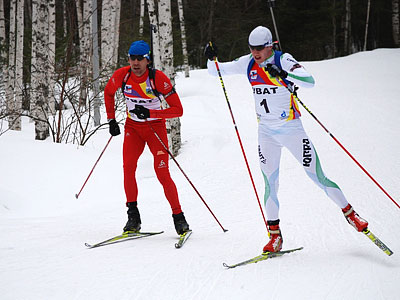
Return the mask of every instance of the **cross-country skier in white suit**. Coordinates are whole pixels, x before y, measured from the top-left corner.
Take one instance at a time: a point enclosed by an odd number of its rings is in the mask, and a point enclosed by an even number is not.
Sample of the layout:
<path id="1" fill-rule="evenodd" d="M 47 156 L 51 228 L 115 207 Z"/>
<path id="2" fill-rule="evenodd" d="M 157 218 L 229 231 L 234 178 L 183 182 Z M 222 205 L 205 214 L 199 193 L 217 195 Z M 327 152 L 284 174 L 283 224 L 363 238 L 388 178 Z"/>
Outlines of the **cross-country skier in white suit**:
<path id="1" fill-rule="evenodd" d="M 278 195 L 280 158 L 282 147 L 286 147 L 303 167 L 306 173 L 342 210 L 348 222 L 358 231 L 362 231 L 367 228 L 368 222 L 361 218 L 353 209 L 346 199 L 339 186 L 325 176 L 315 149 L 310 139 L 305 132 L 300 119 L 301 115 L 295 98 L 288 88 L 293 91 L 295 85 L 307 88 L 313 87 L 315 82 L 311 74 L 288 53 L 282 53 L 273 49 L 272 35 L 269 29 L 259 25 L 250 33 L 248 41 L 251 53 L 231 62 L 218 63 L 219 68 L 222 76 L 226 75 L 241 74 L 246 75 L 252 87 L 258 123 L 258 148 L 260 165 L 265 183 L 264 201 L 267 217 L 267 222 L 269 233 L 269 242 L 263 247 L 263 252 L 277 252 L 281 250 L 283 241 L 279 223 L 279 204 Z M 217 55 L 216 46 L 208 44 L 205 49 L 205 54 L 209 59 L 207 63 L 208 71 L 212 76 L 218 76 L 215 61 Z"/>

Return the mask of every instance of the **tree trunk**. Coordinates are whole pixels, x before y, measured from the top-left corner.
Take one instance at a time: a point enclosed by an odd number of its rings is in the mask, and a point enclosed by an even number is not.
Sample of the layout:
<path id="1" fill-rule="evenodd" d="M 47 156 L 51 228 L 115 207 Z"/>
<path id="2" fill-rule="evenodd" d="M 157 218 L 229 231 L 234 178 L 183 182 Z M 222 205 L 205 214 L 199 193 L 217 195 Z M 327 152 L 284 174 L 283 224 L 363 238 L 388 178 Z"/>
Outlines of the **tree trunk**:
<path id="1" fill-rule="evenodd" d="M 3 67 L 6 65 L 7 55 L 7 54 L 5 50 L 6 40 L 5 22 L 4 11 L 4 1 L 0 0 L 0 90 L 5 91 L 6 89 L 6 81 L 7 77 L 5 73 L 6 73 L 6 68 Z M 3 95 L 1 92 L 0 97 L 0 107 L 5 103 L 5 99 L 3 99 Z"/>
<path id="2" fill-rule="evenodd" d="M 210 41 L 212 40 L 213 36 L 213 21 L 214 17 L 215 7 L 216 0 L 210 0 L 210 8 L 208 22 L 208 29 L 207 40 Z"/>
<path id="3" fill-rule="evenodd" d="M 22 104 L 24 95 L 23 72 L 23 60 L 24 22 L 24 0 L 17 0 L 17 17 L 16 28 L 17 32 L 16 41 L 16 49 L 15 58 L 16 56 L 15 65 L 15 90 L 14 88 L 15 96 L 15 112 L 16 110 L 15 121 L 11 129 L 21 131 L 21 120 Z"/>
<path id="4" fill-rule="evenodd" d="M 350 41 L 349 43 L 350 29 L 351 11 L 351 2 L 350 0 L 346 0 L 345 5 L 345 15 L 344 34 L 344 54 L 349 54 L 349 48 Z"/>
<path id="5" fill-rule="evenodd" d="M 172 27 L 171 0 L 159 0 L 158 6 L 159 26 L 159 39 L 161 54 L 160 52 L 161 60 L 161 69 L 174 83 L 174 77 L 175 75 L 173 63 L 173 46 Z"/>
<path id="6" fill-rule="evenodd" d="M 184 17 L 184 13 L 182 0 L 177 0 L 178 2 L 178 8 L 180 24 L 181 34 L 182 48 L 184 65 L 185 73 L 185 77 L 189 77 L 189 68 L 188 57 L 186 39 L 186 35 Z"/>
<path id="7" fill-rule="evenodd" d="M 139 38 L 143 38 L 144 21 L 145 5 L 145 0 L 140 0 L 140 10 L 139 27 Z"/>
<path id="8" fill-rule="evenodd" d="M 6 33 L 5 28 L 4 7 L 3 2 L 4 1 L 0 0 L 0 92 L 0 106 L 0 115 L 7 112 L 5 110 L 6 104 L 6 100 L 5 95 L 2 91 L 6 91 L 7 82 L 7 55 L 5 49 Z"/>
<path id="9" fill-rule="evenodd" d="M 94 125 L 98 127 L 101 123 L 101 119 L 100 110 L 101 101 L 98 95 L 99 95 L 99 64 L 98 41 L 98 33 L 97 10 L 97 0 L 92 0 L 92 7 L 93 11 L 92 18 L 92 30 L 93 36 L 92 40 L 93 50 L 92 60 L 93 64 L 93 80 L 94 98 L 93 102 L 94 110 Z"/>
<path id="10" fill-rule="evenodd" d="M 8 127 L 13 130 L 17 124 L 17 107 L 15 101 L 15 80 L 16 76 L 15 71 L 15 48 L 16 38 L 15 34 L 16 26 L 16 10 L 17 0 L 12 0 L 10 3 L 10 23 L 9 30 L 9 50 L 8 69 L 7 88 L 6 93 L 7 105 L 8 123 Z"/>
<path id="11" fill-rule="evenodd" d="M 56 112 L 55 89 L 55 67 L 56 35 L 56 13 L 55 0 L 48 0 L 49 25 L 48 54 L 48 62 L 49 66 L 47 80 L 48 78 L 49 96 L 49 113 L 55 117 Z"/>
<path id="12" fill-rule="evenodd" d="M 161 53 L 161 70 L 170 78 L 173 85 L 174 85 L 174 81 L 175 73 L 173 63 L 173 44 L 172 25 L 171 4 L 171 0 L 159 0 L 158 10 L 159 22 L 159 34 Z M 173 155 L 176 156 L 181 145 L 180 124 L 179 118 L 174 118 L 172 119 L 168 119 L 166 123 L 167 125 L 168 139 L 169 147 Z M 165 101 L 162 106 L 167 106 Z"/>
<path id="13" fill-rule="evenodd" d="M 104 73 L 105 78 L 109 78 L 114 70 L 113 59 L 113 48 L 117 46 L 114 43 L 114 37 L 115 29 L 113 24 L 115 20 L 115 0 L 103 0 L 102 7 L 102 12 L 101 35 L 101 66 Z"/>
<path id="14" fill-rule="evenodd" d="M 396 47 L 399 47 L 400 45 L 399 30 L 399 0 L 392 0 L 392 24 L 393 40 Z"/>
<path id="15" fill-rule="evenodd" d="M 91 50 L 90 41 L 90 32 L 91 6 L 92 0 L 82 0 L 82 6 L 78 0 L 77 2 L 78 26 L 79 30 L 80 52 L 79 59 L 80 65 L 79 69 L 80 77 L 80 88 L 79 105 L 83 107 L 87 104 L 88 75 L 88 71 L 90 68 L 90 48 Z"/>
<path id="16" fill-rule="evenodd" d="M 161 58 L 160 53 L 159 30 L 158 22 L 157 18 L 157 14 L 154 0 L 147 0 L 149 17 L 150 21 L 150 24 L 154 25 L 156 29 L 155 32 L 151 33 L 153 36 L 152 40 L 153 42 L 152 48 L 153 52 L 152 54 L 153 58 L 153 66 L 156 68 L 161 68 L 161 64 L 160 62 Z"/>
<path id="17" fill-rule="evenodd" d="M 82 2 L 80 2 L 84 0 L 77 0 L 75 1 L 76 5 L 77 17 L 78 26 L 78 30 L 79 40 L 82 39 L 83 35 L 83 24 L 82 7 Z M 81 42 L 80 43 L 81 45 Z"/>
<path id="18" fill-rule="evenodd" d="M 68 34 L 67 29 L 68 29 L 67 24 L 68 24 L 67 21 L 67 8 L 66 1 L 68 0 L 63 0 L 62 4 L 63 8 L 63 38 L 66 38 L 67 36 L 67 32 Z"/>
<path id="19" fill-rule="evenodd" d="M 32 26 L 31 49 L 31 61 L 30 70 L 31 82 L 29 90 L 30 98 L 29 105 L 29 109 L 33 117 L 34 111 L 34 105 L 33 100 L 35 96 L 35 92 L 33 90 L 32 85 L 32 81 L 33 79 L 36 75 L 36 65 L 37 67 L 36 58 L 36 52 L 33 46 L 34 45 L 36 45 L 36 35 L 33 29 L 37 24 L 37 5 L 32 3 L 32 15 L 31 22 Z M 32 118 L 28 121 L 33 122 L 34 118 Z M 36 0 L 31 0 L 34 1 Z"/>
<path id="20" fill-rule="evenodd" d="M 32 20 L 32 34 L 33 38 L 32 47 L 33 54 L 35 58 L 35 67 L 33 72 L 31 72 L 31 79 L 32 99 L 33 105 L 32 112 L 35 122 L 35 139 L 40 140 L 44 140 L 49 136 L 48 109 L 48 92 L 47 79 L 46 79 L 48 71 L 48 52 L 47 50 L 49 29 L 48 6 L 47 0 L 33 0 L 32 3 L 33 8 L 32 13 L 33 13 Z"/>
<path id="21" fill-rule="evenodd" d="M 368 0 L 367 6 L 367 10 L 366 23 L 365 29 L 364 42 L 363 51 L 366 51 L 367 45 L 368 28 L 369 24 L 370 7 L 370 0 Z"/>
<path id="22" fill-rule="evenodd" d="M 336 32 L 337 28 L 336 23 L 336 12 L 335 14 L 336 6 L 336 0 L 333 0 L 332 7 L 332 49 L 332 57 L 327 56 L 329 57 L 327 58 L 332 58 L 336 57 L 337 48 L 336 43 Z"/>
<path id="23" fill-rule="evenodd" d="M 113 13 L 113 21 L 112 28 L 114 29 L 113 36 L 113 45 L 112 50 L 113 48 L 112 59 L 112 65 L 114 69 L 118 64 L 118 58 L 119 40 L 120 16 L 121 4 L 121 0 L 114 0 Z"/>

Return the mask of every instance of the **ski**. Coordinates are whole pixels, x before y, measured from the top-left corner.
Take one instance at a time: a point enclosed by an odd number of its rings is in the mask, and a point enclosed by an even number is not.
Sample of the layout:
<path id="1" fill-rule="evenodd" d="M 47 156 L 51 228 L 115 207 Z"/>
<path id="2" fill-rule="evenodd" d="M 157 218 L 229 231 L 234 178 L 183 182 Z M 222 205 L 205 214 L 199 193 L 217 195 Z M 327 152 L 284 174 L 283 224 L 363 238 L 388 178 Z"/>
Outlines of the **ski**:
<path id="1" fill-rule="evenodd" d="M 179 249 L 180 248 L 183 246 L 192 233 L 192 230 L 190 230 L 180 235 L 179 241 L 175 244 L 175 248 Z"/>
<path id="2" fill-rule="evenodd" d="M 260 261 L 266 260 L 270 258 L 278 257 L 288 253 L 289 253 L 304 249 L 301 246 L 300 248 L 296 248 L 277 252 L 267 252 L 247 260 L 237 263 L 238 264 L 229 265 L 225 263 L 223 263 L 223 266 L 229 269 L 234 268 L 240 266 L 246 265 L 259 262 Z"/>
<path id="3" fill-rule="evenodd" d="M 388 248 L 384 243 L 371 232 L 369 232 L 371 231 L 367 228 L 362 231 L 376 246 L 377 246 L 385 253 L 389 256 L 391 256 L 393 253 L 393 251 Z"/>
<path id="4" fill-rule="evenodd" d="M 95 244 L 91 244 L 85 243 L 86 244 L 84 245 L 90 249 L 98 247 L 112 244 L 129 240 L 141 238 L 159 234 L 163 233 L 163 231 L 157 232 L 137 232 L 127 231 L 119 235 L 115 236 L 111 238 Z"/>

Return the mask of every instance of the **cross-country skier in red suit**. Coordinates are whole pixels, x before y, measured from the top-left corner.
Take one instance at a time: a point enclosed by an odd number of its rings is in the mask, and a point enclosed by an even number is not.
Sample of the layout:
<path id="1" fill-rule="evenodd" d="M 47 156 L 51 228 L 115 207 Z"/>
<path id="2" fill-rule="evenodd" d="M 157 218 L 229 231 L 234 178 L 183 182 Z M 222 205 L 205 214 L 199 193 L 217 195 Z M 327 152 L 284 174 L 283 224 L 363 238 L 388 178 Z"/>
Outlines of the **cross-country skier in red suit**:
<path id="1" fill-rule="evenodd" d="M 153 131 L 153 129 L 168 148 L 168 143 L 165 119 L 179 117 L 184 113 L 179 97 L 167 76 L 157 69 L 152 77 L 150 72 L 155 72 L 148 68 L 150 48 L 146 42 L 140 40 L 132 43 L 128 53 L 129 66 L 123 67 L 115 71 L 105 87 L 104 95 L 110 134 L 115 136 L 120 134 L 119 126 L 115 119 L 115 103 L 114 96 L 118 88 L 123 88 L 127 109 L 127 116 L 125 126 L 123 152 L 124 186 L 127 200 L 126 204 L 128 208 L 128 220 L 123 230 L 137 232 L 141 230 L 141 221 L 137 203 L 138 189 L 135 174 L 138 160 L 147 144 L 154 157 L 154 168 L 156 175 L 164 190 L 165 195 L 171 207 L 175 228 L 178 234 L 182 234 L 190 229 L 185 219 L 179 200 L 176 186 L 169 173 L 169 158 L 167 152 Z M 160 97 L 164 97 L 170 108 L 162 109 Z M 155 90 L 159 92 L 159 98 L 155 94 Z"/>

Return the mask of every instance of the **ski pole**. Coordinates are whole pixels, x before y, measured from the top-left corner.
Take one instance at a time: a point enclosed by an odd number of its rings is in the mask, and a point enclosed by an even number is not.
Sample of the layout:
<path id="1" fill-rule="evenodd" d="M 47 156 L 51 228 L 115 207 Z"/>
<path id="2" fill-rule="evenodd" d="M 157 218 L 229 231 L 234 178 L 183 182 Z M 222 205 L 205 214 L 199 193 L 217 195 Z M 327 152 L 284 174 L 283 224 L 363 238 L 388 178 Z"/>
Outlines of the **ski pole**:
<path id="1" fill-rule="evenodd" d="M 173 160 L 179 169 L 192 187 L 195 191 L 204 204 L 212 215 L 223 231 L 224 232 L 229 231 L 223 227 L 214 214 L 203 198 L 194 185 L 186 174 L 181 167 L 175 158 L 164 143 L 156 132 L 147 120 L 146 121 L 146 122 L 152 131 L 163 147 L 167 152 L 169 155 Z"/>
<path id="2" fill-rule="evenodd" d="M 237 136 L 241 149 L 247 168 L 252 184 L 259 206 L 262 216 L 268 232 L 268 228 L 267 224 L 258 194 L 255 185 L 251 171 L 248 162 L 242 143 L 240 136 L 234 117 L 230 104 L 228 97 L 222 77 L 217 60 L 216 56 L 214 61 L 219 77 L 222 87 L 231 116 L 233 124 L 234 125 Z M 211 42 L 210 40 L 209 44 L 212 48 L 213 47 Z"/>
<path id="3" fill-rule="evenodd" d="M 345 152 L 364 172 L 383 192 L 399 209 L 400 207 L 400 206 L 389 194 L 372 176 L 354 157 L 338 140 L 320 121 L 303 102 L 299 99 L 295 90 L 294 90 L 281 80 L 280 83 L 284 85 L 293 96 L 305 109 L 314 119 L 325 131 Z"/>
<path id="4" fill-rule="evenodd" d="M 91 175 L 94 169 L 102 156 L 109 144 L 113 136 L 110 136 L 110 137 L 106 145 L 100 155 L 93 167 L 88 176 L 86 180 L 83 185 L 78 194 L 75 194 L 76 199 L 78 199 L 79 196 L 87 182 Z"/>
<path id="5" fill-rule="evenodd" d="M 277 27 L 275 20 L 273 9 L 273 8 L 275 5 L 275 0 L 268 0 L 267 3 L 268 1 L 268 6 L 269 6 L 272 18 L 275 32 L 278 42 L 280 48 L 282 51 L 282 47 L 280 41 L 278 32 Z"/>

